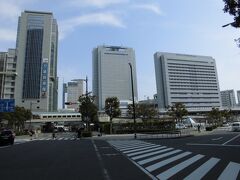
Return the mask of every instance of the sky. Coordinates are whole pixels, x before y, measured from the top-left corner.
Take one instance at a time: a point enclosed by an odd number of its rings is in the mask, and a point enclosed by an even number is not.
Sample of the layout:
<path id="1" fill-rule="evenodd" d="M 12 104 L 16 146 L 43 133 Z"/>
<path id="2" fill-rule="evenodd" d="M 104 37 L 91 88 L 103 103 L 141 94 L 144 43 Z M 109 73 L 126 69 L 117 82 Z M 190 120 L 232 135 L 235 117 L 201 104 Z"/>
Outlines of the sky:
<path id="1" fill-rule="evenodd" d="M 156 84 L 153 54 L 158 51 L 160 52 L 181 53 L 185 54 L 211 56 L 216 60 L 220 90 L 225 90 L 229 89 L 240 90 L 240 49 L 233 40 L 240 37 L 240 30 L 229 26 L 224 28 L 221 26 L 233 21 L 233 17 L 223 12 L 224 4 L 222 0 L 132 0 L 0 0 L 0 51 L 7 51 L 8 48 L 15 48 L 18 17 L 25 10 L 45 11 L 52 12 L 58 23 L 59 33 L 58 58 L 59 96 L 59 108 L 61 104 L 62 83 L 78 78 L 85 78 L 87 75 L 89 79 L 89 88 L 91 91 L 92 83 L 92 49 L 100 45 L 112 45 L 129 47 L 135 49 L 137 75 L 139 100 L 153 97 L 156 92 Z"/>

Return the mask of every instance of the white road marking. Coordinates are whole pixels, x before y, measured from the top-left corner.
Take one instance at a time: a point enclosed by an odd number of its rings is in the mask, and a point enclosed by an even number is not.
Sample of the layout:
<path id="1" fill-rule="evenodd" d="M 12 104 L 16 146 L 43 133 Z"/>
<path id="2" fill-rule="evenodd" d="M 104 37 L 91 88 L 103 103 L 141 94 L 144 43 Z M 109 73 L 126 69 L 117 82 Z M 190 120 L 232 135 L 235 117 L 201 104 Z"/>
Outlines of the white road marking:
<path id="1" fill-rule="evenodd" d="M 144 147 L 153 146 L 153 144 L 146 144 L 148 145 L 141 144 L 143 145 L 133 146 L 126 148 L 117 148 L 121 151 L 123 151 L 132 150 L 138 148 Z"/>
<path id="2" fill-rule="evenodd" d="M 222 173 L 219 177 L 218 180 L 236 180 L 240 169 L 240 164 L 232 162 L 230 162 L 227 167 L 226 167 Z"/>
<path id="3" fill-rule="evenodd" d="M 127 154 L 127 156 L 133 156 L 145 153 L 150 152 L 161 149 L 166 148 L 166 146 L 161 146 L 163 147 L 159 147 L 155 148 L 142 151 L 133 153 Z"/>
<path id="4" fill-rule="evenodd" d="M 167 179 L 171 177 L 185 168 L 189 166 L 200 159 L 204 157 L 204 155 L 202 155 L 198 154 L 198 155 L 193 156 L 195 157 L 190 158 L 179 164 L 178 164 L 175 166 L 169 169 L 158 175 L 157 174 L 157 178 L 162 179 L 160 180 L 165 179 Z"/>
<path id="5" fill-rule="evenodd" d="M 147 167 L 145 168 L 150 172 L 151 172 L 170 163 L 177 160 L 182 158 L 186 156 L 191 154 L 191 152 L 186 152 L 182 153 L 176 156 L 170 158 L 163 161 L 161 161 L 159 162 L 154 164 Z"/>
<path id="6" fill-rule="evenodd" d="M 158 147 L 160 147 L 160 145 L 152 145 L 152 146 L 140 148 L 135 149 L 126 151 L 123 151 L 124 154 L 125 152 L 125 154 L 139 151 L 153 148 Z"/>
<path id="7" fill-rule="evenodd" d="M 224 137 L 220 137 L 218 138 L 213 139 L 211 140 L 216 141 L 222 139 Z"/>
<path id="8" fill-rule="evenodd" d="M 163 154 L 156 156 L 146 159 L 142 160 L 137 162 L 138 164 L 143 165 L 152 161 L 163 158 L 164 157 L 170 156 L 170 155 L 183 151 L 181 150 L 176 150 Z"/>
<path id="9" fill-rule="evenodd" d="M 225 146 L 228 147 L 226 146 L 233 147 L 240 147 L 240 145 L 229 145 L 215 144 L 206 144 L 192 143 L 188 143 L 185 145 L 191 145 L 195 146 L 193 145 L 200 146 Z"/>
<path id="10" fill-rule="evenodd" d="M 217 158 L 212 158 L 210 159 L 206 162 L 203 164 L 189 175 L 185 178 L 183 179 L 186 180 L 199 180 L 203 178 L 216 164 L 221 160 Z"/>
<path id="11" fill-rule="evenodd" d="M 228 143 L 232 141 L 240 136 L 240 134 L 238 134 L 238 135 L 229 140 L 222 144 L 222 145 L 226 145 Z"/>
<path id="12" fill-rule="evenodd" d="M 173 150 L 173 148 L 166 148 L 168 149 L 164 149 L 162 150 L 149 153 L 137 156 L 131 157 L 131 159 L 135 160 L 143 158 L 157 154 L 158 154 L 168 151 Z"/>

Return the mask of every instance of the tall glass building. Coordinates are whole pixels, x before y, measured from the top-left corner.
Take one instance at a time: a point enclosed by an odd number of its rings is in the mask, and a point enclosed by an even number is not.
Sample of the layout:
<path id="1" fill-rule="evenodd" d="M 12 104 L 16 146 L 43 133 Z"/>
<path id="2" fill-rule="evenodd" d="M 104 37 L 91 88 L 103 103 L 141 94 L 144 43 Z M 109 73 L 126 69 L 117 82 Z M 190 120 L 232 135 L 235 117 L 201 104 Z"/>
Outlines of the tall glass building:
<path id="1" fill-rule="evenodd" d="M 24 11 L 19 18 L 18 25 L 17 40 L 16 45 L 17 61 L 17 65 L 16 88 L 15 95 L 16 105 L 25 107 L 34 111 L 53 111 L 57 110 L 58 85 L 57 70 L 57 58 L 58 36 L 58 28 L 56 20 L 53 18 L 53 14 L 49 12 Z"/>
<path id="2" fill-rule="evenodd" d="M 133 78 L 134 90 L 135 102 L 138 97 L 136 71 L 135 56 L 134 49 L 130 48 L 115 46 L 99 46 L 93 49 L 93 55 L 92 59 L 93 63 L 93 83 L 92 85 L 93 89 L 93 93 L 96 97 L 97 104 L 100 111 L 104 110 L 106 98 L 111 97 L 118 97 L 119 101 L 125 102 L 132 101 L 131 75 L 130 66 L 129 68 L 129 63 L 131 63 L 133 71 Z"/>
<path id="3" fill-rule="evenodd" d="M 212 109 L 212 107 L 221 108 L 221 102 L 219 86 L 217 71 L 215 61 L 212 57 L 206 56 L 200 56 L 181 54 L 170 53 L 156 52 L 154 56 L 156 80 L 158 103 L 158 107 L 164 111 L 169 105 L 171 106 L 177 102 L 180 102 L 184 104 L 188 110 L 196 111 L 198 110 L 207 111 Z"/>

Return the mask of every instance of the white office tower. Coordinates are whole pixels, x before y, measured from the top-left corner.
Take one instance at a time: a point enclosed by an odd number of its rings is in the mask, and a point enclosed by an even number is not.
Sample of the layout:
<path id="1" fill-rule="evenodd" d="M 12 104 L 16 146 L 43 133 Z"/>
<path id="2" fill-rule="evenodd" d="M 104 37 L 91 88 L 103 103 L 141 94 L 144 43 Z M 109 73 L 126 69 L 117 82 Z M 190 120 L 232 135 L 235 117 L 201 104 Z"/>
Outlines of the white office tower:
<path id="1" fill-rule="evenodd" d="M 130 48 L 115 46 L 99 46 L 93 49 L 93 82 L 92 86 L 93 88 L 93 93 L 96 97 L 96 102 L 100 112 L 101 111 L 104 110 L 105 104 L 105 99 L 109 97 L 117 97 L 121 101 L 127 102 L 128 100 L 132 101 L 131 71 L 130 68 L 129 63 L 131 63 L 132 67 L 134 91 L 134 98 L 136 102 L 138 98 L 137 85 L 136 71 L 135 56 L 134 49 Z"/>
<path id="2" fill-rule="evenodd" d="M 214 107 L 219 108 L 221 107 L 221 103 L 219 86 L 216 66 L 215 61 L 212 57 L 169 53 L 156 52 L 154 55 L 155 67 L 156 81 L 158 102 L 158 106 L 160 110 L 166 110 L 167 106 L 171 106 L 177 102 L 183 103 L 189 111 L 195 111 L 200 110 L 207 111 Z"/>
<path id="3" fill-rule="evenodd" d="M 238 105 L 239 107 L 240 105 L 240 90 L 238 90 L 237 93 Z"/>
<path id="4" fill-rule="evenodd" d="M 0 99 L 14 99 L 15 84 L 16 72 L 16 60 L 15 49 L 8 49 L 8 52 L 0 52 Z"/>
<path id="5" fill-rule="evenodd" d="M 16 90 L 15 95 L 16 101 L 16 105 L 25 107 L 34 111 L 56 111 L 57 109 L 58 86 L 57 69 L 57 58 L 58 36 L 58 28 L 56 20 L 53 18 L 53 14 L 49 12 L 24 11 L 19 18 L 18 27 L 16 48 L 17 50 L 17 63 Z"/>
<path id="6" fill-rule="evenodd" d="M 220 91 L 221 95 L 221 100 L 223 109 L 224 108 L 232 108 L 236 106 L 236 100 L 234 90 L 226 90 L 224 91 Z"/>
<path id="7" fill-rule="evenodd" d="M 80 96 L 83 95 L 83 84 L 84 80 L 82 79 L 76 79 L 72 80 L 72 82 L 68 82 L 67 85 L 67 102 L 73 103 L 69 105 L 67 105 L 68 110 L 69 109 L 75 109 L 73 110 L 77 111 L 79 110 L 79 106 L 78 101 Z"/>

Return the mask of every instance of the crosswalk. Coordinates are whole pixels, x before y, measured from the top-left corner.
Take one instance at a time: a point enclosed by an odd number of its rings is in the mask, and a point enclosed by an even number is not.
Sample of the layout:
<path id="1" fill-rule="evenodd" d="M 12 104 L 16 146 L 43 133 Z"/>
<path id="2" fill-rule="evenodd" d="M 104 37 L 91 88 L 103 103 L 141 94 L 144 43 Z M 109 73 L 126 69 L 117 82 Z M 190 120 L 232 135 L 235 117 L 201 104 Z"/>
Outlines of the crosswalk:
<path id="1" fill-rule="evenodd" d="M 165 180 L 170 178 L 174 179 L 195 180 L 202 179 L 207 176 L 209 176 L 209 173 L 214 173 L 218 180 L 237 180 L 240 176 L 240 164 L 235 162 L 226 162 L 218 158 L 212 157 L 207 157 L 201 154 L 196 154 L 192 152 L 188 151 L 184 151 L 180 149 L 173 149 L 175 148 L 150 143 L 138 140 L 112 140 L 108 143 L 116 149 L 121 152 L 132 161 L 150 174 L 157 179 Z"/>
<path id="2" fill-rule="evenodd" d="M 72 137 L 59 137 L 52 139 L 54 138 L 45 137 L 47 138 L 38 138 L 33 140 L 42 141 L 57 141 L 64 140 L 62 141 L 74 140 L 78 140 L 78 138 Z"/>

